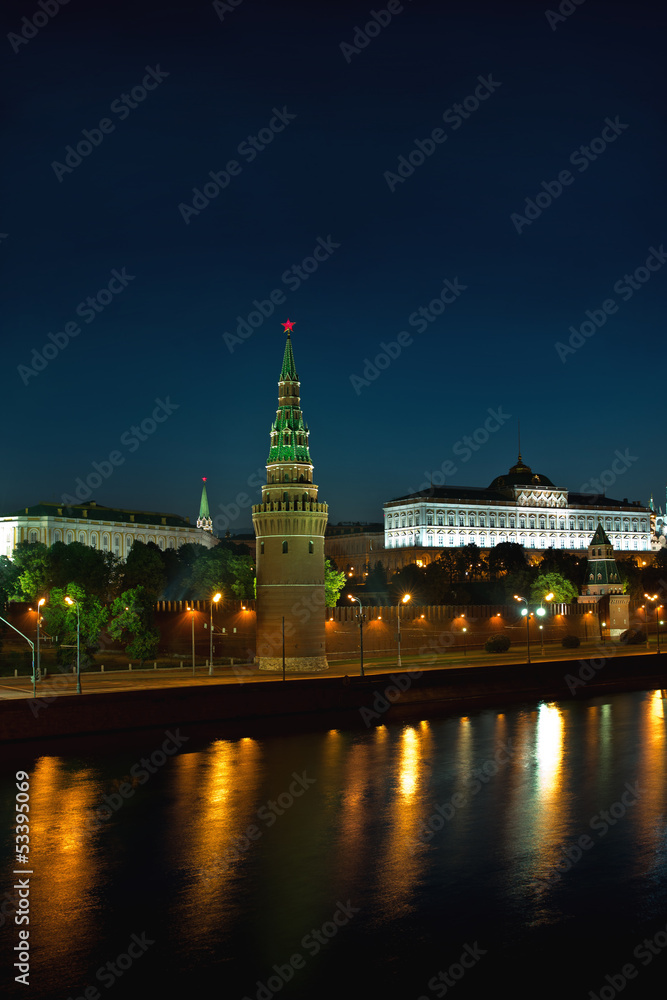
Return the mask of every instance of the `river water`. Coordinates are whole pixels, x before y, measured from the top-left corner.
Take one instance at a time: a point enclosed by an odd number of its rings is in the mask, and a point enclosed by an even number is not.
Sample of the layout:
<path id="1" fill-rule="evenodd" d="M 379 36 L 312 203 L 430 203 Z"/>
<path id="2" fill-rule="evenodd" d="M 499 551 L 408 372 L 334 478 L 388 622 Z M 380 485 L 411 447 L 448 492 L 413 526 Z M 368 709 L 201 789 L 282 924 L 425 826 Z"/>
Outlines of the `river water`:
<path id="1" fill-rule="evenodd" d="M 480 997 L 504 993 L 516 997 L 659 997 L 667 979 L 667 858 L 666 705 L 659 690 L 559 703 L 530 703 L 454 716 L 430 712 L 391 720 L 369 729 L 353 718 L 280 724 L 282 732 L 256 727 L 183 728 L 82 741 L 51 742 L 43 748 L 14 747 L 2 767 L 2 954 L 8 994 L 52 1000 L 71 997 L 300 997 Z M 19 940 L 12 897 L 14 862 L 14 773 L 20 769 L 30 774 L 30 897 L 30 986 L 14 984 L 9 955 Z"/>

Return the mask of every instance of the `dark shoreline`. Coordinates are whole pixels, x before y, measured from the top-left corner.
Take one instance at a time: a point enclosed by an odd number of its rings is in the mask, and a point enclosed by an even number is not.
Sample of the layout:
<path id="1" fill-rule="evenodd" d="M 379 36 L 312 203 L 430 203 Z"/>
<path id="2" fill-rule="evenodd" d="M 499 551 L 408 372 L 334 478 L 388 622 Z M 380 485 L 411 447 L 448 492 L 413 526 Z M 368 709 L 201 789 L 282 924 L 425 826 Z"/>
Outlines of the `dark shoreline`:
<path id="1" fill-rule="evenodd" d="M 10 744 L 199 724 L 227 723 L 243 725 L 245 731 L 250 722 L 272 722 L 271 728 L 288 732 L 299 717 L 316 725 L 319 717 L 343 716 L 367 728 L 398 716 L 427 708 L 458 712 L 538 699 L 582 701 L 608 693 L 667 688 L 667 657 L 657 653 L 639 657 L 617 654 L 606 659 L 557 661 L 429 670 L 423 672 L 404 670 L 363 677 L 290 678 L 285 684 L 273 681 L 128 691 L 60 696 L 48 702 L 30 699 L 4 700 L 0 706 L 0 742 Z"/>

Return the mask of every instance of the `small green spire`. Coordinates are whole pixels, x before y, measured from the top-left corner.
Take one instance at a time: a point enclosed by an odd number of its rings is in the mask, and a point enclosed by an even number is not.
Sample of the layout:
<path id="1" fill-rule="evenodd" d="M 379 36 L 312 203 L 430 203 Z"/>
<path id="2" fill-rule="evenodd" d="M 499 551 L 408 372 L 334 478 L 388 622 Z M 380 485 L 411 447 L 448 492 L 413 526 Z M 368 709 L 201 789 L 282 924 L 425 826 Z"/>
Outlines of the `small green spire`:
<path id="1" fill-rule="evenodd" d="M 285 347 L 283 362 L 280 377 L 280 381 L 298 381 L 298 376 L 295 367 L 295 362 L 291 340 L 290 331 L 287 331 L 287 339 Z"/>
<path id="2" fill-rule="evenodd" d="M 206 477 L 202 477 L 203 484 L 200 507 L 199 518 L 201 519 L 206 518 L 210 518 L 209 508 L 207 496 L 206 485 Z"/>

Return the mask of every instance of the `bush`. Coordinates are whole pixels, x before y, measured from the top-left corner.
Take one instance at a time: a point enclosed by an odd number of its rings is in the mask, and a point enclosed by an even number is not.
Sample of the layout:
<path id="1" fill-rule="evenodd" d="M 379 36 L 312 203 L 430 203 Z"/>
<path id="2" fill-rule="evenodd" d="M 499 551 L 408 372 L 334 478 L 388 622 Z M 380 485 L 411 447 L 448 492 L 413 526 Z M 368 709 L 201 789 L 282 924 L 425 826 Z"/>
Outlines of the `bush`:
<path id="1" fill-rule="evenodd" d="M 576 648 L 580 646 L 580 637 L 573 635 L 565 635 L 562 640 L 562 647 L 567 648 Z"/>
<path id="2" fill-rule="evenodd" d="M 645 643 L 647 638 L 646 633 L 641 629 L 632 629 L 632 628 L 623 632 L 619 638 L 619 642 L 625 645 L 637 645 Z"/>
<path id="3" fill-rule="evenodd" d="M 484 648 L 488 652 L 505 652 L 510 649 L 510 638 L 503 634 L 497 634 L 490 637 L 485 644 Z"/>

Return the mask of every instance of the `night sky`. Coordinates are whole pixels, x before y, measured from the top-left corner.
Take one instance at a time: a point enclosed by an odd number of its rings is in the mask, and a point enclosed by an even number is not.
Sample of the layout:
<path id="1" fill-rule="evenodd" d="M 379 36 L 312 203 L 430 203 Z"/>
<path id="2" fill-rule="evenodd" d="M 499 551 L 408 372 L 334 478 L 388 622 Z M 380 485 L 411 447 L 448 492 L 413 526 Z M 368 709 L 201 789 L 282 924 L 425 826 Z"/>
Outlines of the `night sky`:
<path id="1" fill-rule="evenodd" d="M 667 279 L 665 240 L 665 14 L 655 3 L 565 2 L 545 14 L 546 3 L 414 2 L 347 2 L 98 2 L 45 0 L 2 4 L 3 210 L 0 218 L 4 335 L 2 512 L 71 495 L 100 467 L 87 498 L 102 504 L 197 516 L 202 475 L 207 476 L 211 511 L 219 530 L 248 531 L 268 450 L 284 343 L 282 321 L 294 320 L 293 344 L 320 498 L 330 504 L 330 521 L 380 521 L 383 502 L 433 483 L 485 486 L 516 462 L 519 419 L 523 460 L 561 487 L 592 493 L 599 481 L 610 497 L 664 503 L 662 345 Z M 223 513 L 242 495 L 238 516 Z"/>

